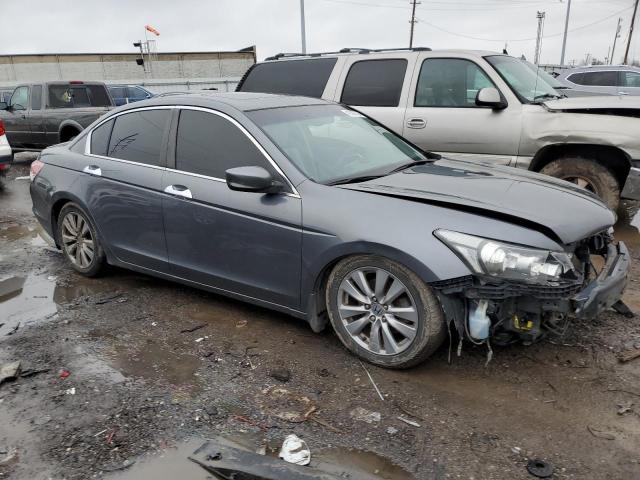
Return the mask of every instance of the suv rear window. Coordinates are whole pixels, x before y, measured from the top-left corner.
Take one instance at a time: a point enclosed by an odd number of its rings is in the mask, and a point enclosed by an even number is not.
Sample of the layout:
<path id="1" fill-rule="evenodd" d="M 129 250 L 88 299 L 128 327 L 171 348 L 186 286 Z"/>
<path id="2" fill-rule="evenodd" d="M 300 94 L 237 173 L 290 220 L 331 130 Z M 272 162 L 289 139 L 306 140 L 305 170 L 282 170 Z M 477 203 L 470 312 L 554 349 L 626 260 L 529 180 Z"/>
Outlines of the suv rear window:
<path id="1" fill-rule="evenodd" d="M 322 59 L 286 60 L 257 64 L 251 68 L 243 82 L 238 87 L 237 91 L 282 94 L 290 94 L 321 98 L 330 75 L 338 58 L 320 58 Z"/>
<path id="2" fill-rule="evenodd" d="M 591 86 L 617 86 L 618 73 L 615 71 L 594 71 L 592 72 L 586 72 L 570 75 L 567 80 L 580 85 Z"/>
<path id="3" fill-rule="evenodd" d="M 342 94 L 341 101 L 349 105 L 360 106 L 382 106 L 393 107 L 398 106 L 408 61 L 404 59 L 390 59 L 386 60 L 374 60 L 358 61 L 352 65 L 346 78 Z"/>
<path id="4" fill-rule="evenodd" d="M 111 106 L 111 102 L 106 90 L 106 87 L 102 85 L 62 84 L 56 84 L 48 86 L 49 98 L 48 106 L 52 108 L 96 107 L 102 107 Z"/>

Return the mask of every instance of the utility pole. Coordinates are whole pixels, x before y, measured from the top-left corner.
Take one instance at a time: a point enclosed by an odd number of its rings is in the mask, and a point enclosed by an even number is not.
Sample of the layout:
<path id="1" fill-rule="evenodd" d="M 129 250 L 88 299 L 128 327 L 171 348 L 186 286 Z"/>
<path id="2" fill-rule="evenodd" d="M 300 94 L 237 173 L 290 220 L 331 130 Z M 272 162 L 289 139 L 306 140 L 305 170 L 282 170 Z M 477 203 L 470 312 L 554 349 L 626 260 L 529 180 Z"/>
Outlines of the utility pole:
<path id="1" fill-rule="evenodd" d="M 566 42 L 567 38 L 568 28 L 570 13 L 571 4 L 571 0 L 568 0 L 567 7 L 565 23 L 565 27 L 564 31 L 562 47 L 560 65 L 562 66 L 564 65 L 566 46 Z"/>
<path id="2" fill-rule="evenodd" d="M 626 48 L 624 57 L 623 64 L 627 64 L 628 60 L 628 56 L 631 43 L 637 11 L 640 0 L 636 0 L 635 3 L 634 9 L 630 26 L 628 40 Z"/>
<path id="3" fill-rule="evenodd" d="M 539 64 L 540 57 L 542 45 L 543 30 L 544 26 L 545 13 L 543 10 L 542 12 L 538 11 L 537 14 L 538 23 L 538 27 L 536 43 L 534 60 L 534 64 L 537 65 Z"/>
<path id="4" fill-rule="evenodd" d="M 302 52 L 300 53 L 306 53 L 306 42 L 305 19 L 305 13 L 304 6 L 305 0 L 300 0 L 300 9 L 301 31 L 301 40 Z"/>
<path id="5" fill-rule="evenodd" d="M 422 3 L 416 0 L 411 0 L 410 2 L 412 6 L 412 13 L 410 23 L 410 37 L 409 48 L 413 48 L 414 26 L 417 21 L 415 18 L 416 5 Z"/>
<path id="6" fill-rule="evenodd" d="M 615 51 L 617 40 L 620 36 L 621 30 L 621 26 L 622 18 L 619 18 L 614 39 L 613 46 L 611 51 L 611 55 L 609 60 L 609 64 L 612 65 L 615 52 Z"/>

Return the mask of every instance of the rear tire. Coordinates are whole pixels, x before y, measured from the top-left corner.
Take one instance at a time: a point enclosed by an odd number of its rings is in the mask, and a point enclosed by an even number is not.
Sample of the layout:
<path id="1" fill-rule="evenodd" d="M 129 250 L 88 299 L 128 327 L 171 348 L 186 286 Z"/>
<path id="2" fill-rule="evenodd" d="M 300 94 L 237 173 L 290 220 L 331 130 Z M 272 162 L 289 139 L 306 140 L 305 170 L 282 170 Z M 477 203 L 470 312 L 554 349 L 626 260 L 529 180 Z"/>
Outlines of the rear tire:
<path id="1" fill-rule="evenodd" d="M 588 158 L 578 157 L 564 157 L 554 160 L 547 165 L 539 172 L 541 173 L 569 181 L 596 194 L 611 209 L 615 211 L 617 209 L 620 199 L 620 186 L 612 172 L 596 161 Z"/>
<path id="2" fill-rule="evenodd" d="M 66 259 L 77 272 L 88 277 L 94 277 L 100 274 L 106 264 L 106 257 L 95 228 L 88 216 L 77 204 L 67 203 L 61 208 L 57 221 L 57 232 L 59 244 Z"/>
<path id="3" fill-rule="evenodd" d="M 447 335 L 443 311 L 432 289 L 413 272 L 403 265 L 383 257 L 371 255 L 358 255 L 344 259 L 337 264 L 329 276 L 326 291 L 326 303 L 330 320 L 339 339 L 352 353 L 373 364 L 388 368 L 407 368 L 419 364 L 435 352 Z"/>

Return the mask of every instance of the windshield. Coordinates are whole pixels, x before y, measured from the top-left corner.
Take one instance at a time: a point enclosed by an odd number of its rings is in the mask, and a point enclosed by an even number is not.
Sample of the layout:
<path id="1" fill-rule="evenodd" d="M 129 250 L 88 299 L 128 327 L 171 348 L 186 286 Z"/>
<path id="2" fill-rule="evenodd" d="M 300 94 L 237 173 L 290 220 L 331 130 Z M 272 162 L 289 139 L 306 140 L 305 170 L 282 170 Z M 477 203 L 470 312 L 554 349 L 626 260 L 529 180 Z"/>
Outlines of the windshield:
<path id="1" fill-rule="evenodd" d="M 545 80 L 545 82 L 555 89 L 564 89 L 568 88 L 568 87 L 555 78 L 545 70 L 527 61 L 522 62 L 541 78 Z"/>
<path id="2" fill-rule="evenodd" d="M 249 112 L 248 116 L 265 132 L 278 147 L 307 177 L 319 183 L 328 184 L 351 178 L 384 175 L 405 164 L 426 159 L 425 155 L 420 152 L 395 134 L 357 112 L 338 105 L 306 106 L 268 109 Z"/>
<path id="3" fill-rule="evenodd" d="M 548 82 L 544 76 L 539 74 L 539 70 L 530 68 L 526 63 L 513 57 L 502 55 L 484 57 L 500 75 L 523 103 L 534 103 L 552 97 L 559 97 L 558 92 Z"/>

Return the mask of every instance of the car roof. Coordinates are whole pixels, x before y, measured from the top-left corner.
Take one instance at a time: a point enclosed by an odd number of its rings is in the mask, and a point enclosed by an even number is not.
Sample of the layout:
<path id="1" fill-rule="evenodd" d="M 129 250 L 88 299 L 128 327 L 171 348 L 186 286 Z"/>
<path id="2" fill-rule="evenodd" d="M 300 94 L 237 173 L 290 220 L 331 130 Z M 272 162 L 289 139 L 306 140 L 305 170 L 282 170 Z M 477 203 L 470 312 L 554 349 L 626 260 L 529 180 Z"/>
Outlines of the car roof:
<path id="1" fill-rule="evenodd" d="M 434 50 L 423 47 L 417 47 L 410 49 L 403 48 L 374 50 L 362 49 L 342 49 L 345 51 L 333 52 L 325 52 L 302 54 L 304 53 L 281 53 L 264 59 L 261 63 L 275 61 L 296 60 L 348 56 L 361 56 L 365 58 L 368 56 L 393 56 L 393 54 L 431 52 L 435 54 L 453 54 L 451 55 L 461 54 L 474 55 L 480 57 L 491 55 L 504 55 L 503 53 L 487 50 L 459 49 L 450 49 Z"/>
<path id="2" fill-rule="evenodd" d="M 200 91 L 196 92 L 181 92 L 161 94 L 148 100 L 132 103 L 118 109 L 119 111 L 147 106 L 182 105 L 215 108 L 225 105 L 240 111 L 249 111 L 276 108 L 299 106 L 334 104 L 334 102 L 308 97 L 292 95 L 285 95 L 245 92 L 227 92 Z"/>
<path id="3" fill-rule="evenodd" d="M 592 65 L 588 66 L 585 66 L 573 68 L 563 71 L 563 74 L 570 74 L 579 72 L 596 71 L 617 71 L 621 70 L 626 71 L 636 71 L 640 72 L 640 68 L 635 67 L 627 65 Z"/>

